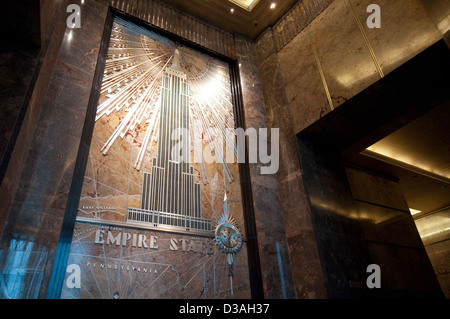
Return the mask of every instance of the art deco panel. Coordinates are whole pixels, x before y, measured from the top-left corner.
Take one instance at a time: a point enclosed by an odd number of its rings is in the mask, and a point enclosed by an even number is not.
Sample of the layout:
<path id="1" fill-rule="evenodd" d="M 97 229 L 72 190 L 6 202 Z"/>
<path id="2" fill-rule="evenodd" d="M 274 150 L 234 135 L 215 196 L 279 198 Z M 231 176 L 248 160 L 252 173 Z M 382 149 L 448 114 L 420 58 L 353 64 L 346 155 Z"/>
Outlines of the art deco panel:
<path id="1" fill-rule="evenodd" d="M 90 152 L 68 264 L 68 271 L 61 298 L 250 298 L 244 221 L 234 130 L 235 125 L 228 64 L 170 40 L 154 32 L 116 17 L 113 25 Z M 76 273 L 82 274 L 77 282 Z"/>
<path id="2" fill-rule="evenodd" d="M 234 39 L 232 34 L 198 20 L 180 10 L 178 10 L 162 2 L 154 0 L 137 0 L 133 1 L 127 0 L 108 0 L 111 6 L 139 18 L 156 27 L 161 28 L 171 33 L 223 55 L 230 57 L 235 57 Z"/>

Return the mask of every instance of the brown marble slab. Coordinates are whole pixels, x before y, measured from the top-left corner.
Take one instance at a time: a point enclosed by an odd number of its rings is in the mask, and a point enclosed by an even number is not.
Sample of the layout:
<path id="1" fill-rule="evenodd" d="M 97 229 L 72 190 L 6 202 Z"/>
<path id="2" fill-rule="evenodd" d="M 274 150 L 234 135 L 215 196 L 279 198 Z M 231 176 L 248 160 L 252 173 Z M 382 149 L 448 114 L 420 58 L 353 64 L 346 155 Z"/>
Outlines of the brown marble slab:
<path id="1" fill-rule="evenodd" d="M 296 134 L 331 111 L 331 107 L 329 104 L 323 80 L 321 77 L 319 69 L 312 44 L 306 28 L 300 33 L 286 46 L 278 53 L 279 64 L 284 80 L 286 95 L 292 120 L 293 129 Z"/>
<path id="2" fill-rule="evenodd" d="M 367 7 L 374 2 L 370 0 L 350 0 L 354 8 L 357 15 L 361 22 L 370 44 L 383 71 L 385 76 L 407 61 L 443 37 L 439 32 L 427 13 L 420 0 L 380 0 L 375 3 L 380 6 L 381 13 L 381 28 L 368 28 L 366 21 L 371 13 L 367 13 Z"/>
<path id="3" fill-rule="evenodd" d="M 330 92 L 333 108 L 336 108 L 349 99 L 381 78 L 378 72 L 375 64 L 348 0 L 335 0 L 314 20 L 310 23 L 310 29 L 312 40 L 317 50 L 319 60 L 323 69 L 324 76 Z"/>
<path id="4" fill-rule="evenodd" d="M 280 299 L 284 297 L 289 298 L 295 298 L 289 254 L 286 241 L 286 237 L 276 175 L 262 175 L 260 171 L 261 163 L 250 164 L 250 173 L 252 185 L 255 216 L 258 236 L 261 270 L 263 279 L 264 293 L 266 298 Z M 268 128 L 267 120 L 262 90 L 260 82 L 255 49 L 254 44 L 245 38 L 237 37 L 236 42 L 237 53 L 239 57 L 241 83 L 243 92 L 243 105 L 246 128 Z M 278 254 L 283 264 L 279 264 Z M 281 279 L 281 269 L 283 274 Z"/>

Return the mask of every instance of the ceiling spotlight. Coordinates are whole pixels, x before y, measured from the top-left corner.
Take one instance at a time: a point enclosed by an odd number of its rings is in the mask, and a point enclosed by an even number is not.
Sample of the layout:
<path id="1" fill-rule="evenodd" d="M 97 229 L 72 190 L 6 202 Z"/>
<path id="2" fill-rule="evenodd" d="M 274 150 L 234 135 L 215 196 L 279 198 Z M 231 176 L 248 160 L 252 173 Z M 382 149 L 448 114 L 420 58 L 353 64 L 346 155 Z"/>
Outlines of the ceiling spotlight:
<path id="1" fill-rule="evenodd" d="M 271 3 L 270 8 L 270 9 L 274 9 L 276 7 L 276 3 Z"/>
<path id="2" fill-rule="evenodd" d="M 412 215 L 414 215 L 420 213 L 422 212 L 419 210 L 414 210 L 416 209 L 409 208 L 410 211 Z"/>
<path id="3" fill-rule="evenodd" d="M 231 14 L 235 13 L 234 12 L 234 8 L 231 8 L 230 11 Z"/>

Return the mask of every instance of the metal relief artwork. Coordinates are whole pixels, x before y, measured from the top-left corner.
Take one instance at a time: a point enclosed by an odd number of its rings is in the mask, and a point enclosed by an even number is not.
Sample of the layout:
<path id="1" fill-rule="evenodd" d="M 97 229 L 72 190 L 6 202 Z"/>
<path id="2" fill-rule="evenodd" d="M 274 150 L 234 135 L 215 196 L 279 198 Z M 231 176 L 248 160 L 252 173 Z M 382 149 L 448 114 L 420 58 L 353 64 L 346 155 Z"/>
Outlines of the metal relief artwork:
<path id="1" fill-rule="evenodd" d="M 220 250 L 226 253 L 227 261 L 229 268 L 230 288 L 232 292 L 233 286 L 233 269 L 234 259 L 241 249 L 243 244 L 242 239 L 242 235 L 234 219 L 230 214 L 228 201 L 225 194 L 224 205 L 224 211 L 222 215 L 218 221 L 215 231 L 215 240 Z"/>
<path id="2" fill-rule="evenodd" d="M 241 193 L 234 132 L 235 126 L 228 64 L 224 62 L 179 44 L 156 33 L 116 17 L 113 26 L 89 156 L 68 264 L 80 270 L 78 286 L 75 274 L 68 270 L 61 298 L 69 299 L 92 298 L 120 299 L 183 298 L 250 298 L 250 292 Z"/>

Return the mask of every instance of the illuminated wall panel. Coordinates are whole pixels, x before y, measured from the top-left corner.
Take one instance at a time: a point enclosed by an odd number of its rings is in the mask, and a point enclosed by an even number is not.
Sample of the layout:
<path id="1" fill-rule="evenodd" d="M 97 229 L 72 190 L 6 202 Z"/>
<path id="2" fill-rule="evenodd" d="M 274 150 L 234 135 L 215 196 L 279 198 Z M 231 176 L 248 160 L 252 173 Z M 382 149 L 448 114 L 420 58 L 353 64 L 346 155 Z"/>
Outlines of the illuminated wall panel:
<path id="1" fill-rule="evenodd" d="M 62 298 L 242 298 L 250 298 L 244 219 L 234 132 L 235 125 L 228 64 L 175 42 L 156 33 L 116 17 L 114 21 L 97 110 L 96 119 L 68 264 L 74 272 L 67 272 Z"/>

